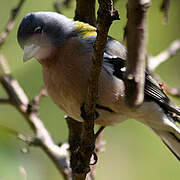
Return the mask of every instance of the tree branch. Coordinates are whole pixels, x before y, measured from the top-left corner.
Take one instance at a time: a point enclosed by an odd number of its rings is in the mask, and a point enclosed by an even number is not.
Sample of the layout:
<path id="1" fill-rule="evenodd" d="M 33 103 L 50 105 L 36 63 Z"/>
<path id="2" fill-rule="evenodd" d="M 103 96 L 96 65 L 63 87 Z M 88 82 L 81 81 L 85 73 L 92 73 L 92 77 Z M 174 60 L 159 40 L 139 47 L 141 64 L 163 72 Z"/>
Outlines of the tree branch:
<path id="1" fill-rule="evenodd" d="M 165 88 L 169 94 L 175 97 L 176 97 L 180 98 L 180 89 L 175 88 L 171 88 L 166 85 L 165 86 L 164 84 Z"/>
<path id="2" fill-rule="evenodd" d="M 163 0 L 161 7 L 160 6 L 161 11 L 165 12 L 164 13 L 165 24 L 168 24 L 168 13 L 170 5 L 170 0 Z"/>
<path id="3" fill-rule="evenodd" d="M 20 0 L 18 4 L 15 8 L 11 10 L 11 15 L 6 26 L 4 31 L 0 34 L 0 47 L 1 47 L 7 37 L 9 33 L 13 28 L 14 26 L 15 20 L 22 6 L 25 1 L 26 0 Z"/>
<path id="4" fill-rule="evenodd" d="M 88 92 L 86 102 L 82 111 L 82 116 L 84 119 L 84 123 L 81 123 L 69 117 L 66 118 L 70 132 L 69 136 L 69 140 L 71 155 L 71 165 L 73 173 L 71 177 L 71 170 L 69 166 L 68 151 L 69 146 L 66 142 L 59 147 L 53 141 L 50 135 L 37 115 L 37 107 L 40 100 L 46 93 L 45 89 L 42 89 L 38 95 L 30 102 L 22 89 L 16 79 L 13 78 L 4 56 L 0 56 L 0 82 L 9 96 L 8 98 L 0 98 L 0 104 L 12 104 L 24 117 L 34 132 L 35 136 L 33 137 L 26 137 L 18 133 L 19 138 L 25 142 L 40 147 L 54 163 L 65 179 L 83 180 L 86 178 L 94 179 L 94 165 L 91 169 L 93 171 L 86 176 L 90 169 L 90 162 L 93 157 L 96 163 L 97 159 L 96 154 L 101 150 L 102 142 L 98 140 L 104 128 L 103 126 L 94 135 L 94 120 L 96 117 L 95 106 L 98 96 L 98 82 L 101 69 L 103 56 L 107 38 L 108 31 L 112 21 L 119 18 L 117 11 L 113 7 L 113 2 L 110 0 L 99 0 L 97 38 L 95 44 L 94 51 L 92 59 L 93 63 L 89 80 Z M 126 86 L 126 93 L 128 100 L 128 104 L 131 104 L 131 97 L 133 97 L 133 105 L 139 105 L 143 98 L 141 94 L 144 82 L 138 79 L 143 79 L 144 75 L 141 71 L 144 71 L 145 47 L 146 42 L 145 35 L 145 25 L 146 9 L 149 5 L 149 0 L 148 3 L 143 3 L 143 0 L 138 1 L 142 3 L 141 6 L 134 5 L 135 1 L 129 0 L 128 13 L 128 63 L 127 68 L 129 73 L 127 75 L 128 78 Z M 95 0 L 77 0 L 77 6 L 75 18 L 82 21 L 87 22 L 92 25 L 96 26 L 95 11 Z M 179 39 L 175 44 L 170 46 L 166 52 L 162 52 L 158 56 L 149 58 L 150 65 L 148 66 L 153 70 L 161 63 L 174 54 L 180 49 Z M 25 0 L 20 0 L 18 6 L 13 10 L 10 18 L 4 31 L 0 36 L 0 48 L 5 41 L 9 33 L 12 29 L 14 25 L 15 19 L 22 5 Z M 159 59 L 159 63 L 154 63 L 155 58 Z M 12 134 L 17 132 L 9 129 Z M 137 7 L 136 11 L 134 11 L 133 7 Z M 132 14 L 133 10 L 136 14 Z M 95 140 L 96 142 L 96 149 L 95 146 Z"/>
<path id="5" fill-rule="evenodd" d="M 70 180 L 71 178 L 71 171 L 69 167 L 68 158 L 68 154 L 67 150 L 69 146 L 66 144 L 64 144 L 60 147 L 57 146 L 53 141 L 49 133 L 44 126 L 40 119 L 38 118 L 37 113 L 33 107 L 34 106 L 39 102 L 40 98 L 44 95 L 44 91 L 42 91 L 36 96 L 34 100 L 35 104 L 31 104 L 23 90 L 20 86 L 16 79 L 14 79 L 9 68 L 6 60 L 4 56 L 0 55 L 0 82 L 7 93 L 8 95 L 8 99 L 1 98 L 0 103 L 8 103 L 13 105 L 24 117 L 27 121 L 34 132 L 35 133 L 35 137 L 29 139 L 30 140 L 31 139 L 31 144 L 38 146 L 43 150 L 54 163 L 58 169 L 61 174 L 63 175 L 64 179 Z M 0 46 L 2 46 L 8 36 L 9 33 L 12 29 L 14 25 L 15 19 L 24 2 L 24 0 L 20 0 L 18 5 L 17 6 L 17 7 L 12 10 L 11 16 L 3 33 L 1 33 L 0 38 Z"/>
<path id="6" fill-rule="evenodd" d="M 154 71 L 159 65 L 167 60 L 177 53 L 180 49 L 180 40 L 175 40 L 177 41 L 172 42 L 169 47 L 154 57 L 149 56 L 148 59 L 148 68 L 150 71 Z"/>
<path id="7" fill-rule="evenodd" d="M 10 100 L 9 99 L 1 98 L 0 99 L 0 104 L 10 104 Z"/>
<path id="8" fill-rule="evenodd" d="M 74 20 L 76 20 L 88 23 L 93 26 L 96 26 L 96 22 L 95 9 L 95 2 L 97 1 L 93 0 L 76 0 L 76 7 Z"/>
<path id="9" fill-rule="evenodd" d="M 34 108 L 28 109 L 30 108 L 29 103 L 30 102 L 22 89 L 19 84 L 10 74 L 6 74 L 5 69 L 4 70 L 2 65 L 1 67 L 1 71 L 4 75 L 0 75 L 0 82 L 9 96 L 9 101 L 24 117 L 27 121 L 34 132 L 35 133 L 35 137 L 34 137 L 32 142 L 31 143 L 40 147 L 51 159 L 54 163 L 65 179 L 70 179 L 70 173 L 68 161 L 67 156 L 68 158 L 68 153 L 67 151 L 68 147 L 67 145 L 63 145 L 59 147 L 54 143 L 50 135 L 39 118 L 38 117 L 35 111 L 31 110 Z M 5 59 L 1 59 L 0 63 L 2 64 L 6 64 L 8 63 L 3 63 L 1 62 L 6 60 Z"/>
<path id="10" fill-rule="evenodd" d="M 127 48 L 128 52 L 127 65 L 127 71 L 125 84 L 126 86 L 125 96 L 127 105 L 131 107 L 137 106 L 141 104 L 144 98 L 144 78 L 145 60 L 146 48 L 145 50 L 146 44 L 146 20 L 147 8 L 149 7 L 150 1 L 151 0 L 145 0 L 147 1 L 141 0 L 136 1 L 132 0 L 128 1 L 127 11 L 128 11 L 127 15 L 128 19 L 127 28 Z"/>
<path id="11" fill-rule="evenodd" d="M 152 56 L 148 55 L 147 60 L 147 67 L 150 72 L 154 72 L 157 67 L 162 63 L 166 61 L 173 56 L 178 52 L 179 52 L 180 48 L 180 40 L 175 40 L 177 41 L 172 42 L 169 46 L 168 48 L 161 52 L 157 55 L 156 56 Z M 161 84 L 162 84 L 162 86 L 165 90 L 166 91 L 171 95 L 179 98 L 180 96 L 180 90 L 176 88 L 171 88 L 166 85 L 167 84 L 162 83 L 158 75 L 154 74 L 153 75 L 157 81 Z"/>
<path id="12" fill-rule="evenodd" d="M 90 168 L 89 166 L 91 157 L 94 151 L 95 145 L 94 125 L 95 113 L 95 106 L 98 96 L 98 85 L 99 77 L 101 70 L 102 63 L 105 45 L 106 45 L 107 37 L 109 28 L 113 20 L 119 19 L 118 13 L 113 7 L 113 2 L 110 0 L 102 1 L 104 0 L 99 0 L 98 18 L 97 20 L 98 24 L 97 31 L 97 37 L 95 42 L 93 55 L 92 58 L 93 64 L 91 68 L 91 71 L 89 79 L 88 90 L 86 102 L 82 110 L 82 116 L 84 120 L 84 125 L 82 131 L 82 136 L 79 153 L 79 156 L 76 169 L 72 169 L 73 173 L 73 179 L 85 179 L 87 173 L 89 172 Z"/>
<path id="13" fill-rule="evenodd" d="M 72 0 L 62 0 L 58 2 L 54 2 L 53 5 L 56 12 L 61 13 L 62 8 L 64 7 L 68 8 Z"/>

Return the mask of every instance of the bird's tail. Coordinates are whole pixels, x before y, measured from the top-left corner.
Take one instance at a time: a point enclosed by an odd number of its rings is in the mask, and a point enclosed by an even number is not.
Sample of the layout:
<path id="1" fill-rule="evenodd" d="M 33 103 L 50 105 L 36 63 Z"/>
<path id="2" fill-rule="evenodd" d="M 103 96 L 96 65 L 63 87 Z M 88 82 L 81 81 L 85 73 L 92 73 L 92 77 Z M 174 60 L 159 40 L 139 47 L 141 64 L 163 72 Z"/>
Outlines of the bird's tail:
<path id="1" fill-rule="evenodd" d="M 172 132 L 167 131 L 163 130 L 159 130 L 153 129 L 156 134 L 160 137 L 163 142 L 176 157 L 180 162 L 180 133 L 176 131 Z"/>

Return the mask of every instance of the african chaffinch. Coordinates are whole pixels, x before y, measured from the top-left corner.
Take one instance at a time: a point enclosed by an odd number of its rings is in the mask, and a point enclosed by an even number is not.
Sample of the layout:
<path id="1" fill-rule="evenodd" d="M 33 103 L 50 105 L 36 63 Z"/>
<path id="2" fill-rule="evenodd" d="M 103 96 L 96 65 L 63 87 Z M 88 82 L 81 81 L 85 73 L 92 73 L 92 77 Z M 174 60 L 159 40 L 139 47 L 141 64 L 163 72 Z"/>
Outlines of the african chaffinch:
<path id="1" fill-rule="evenodd" d="M 41 63 L 43 71 L 43 76 L 45 85 L 50 96 L 57 106 L 58 106 L 69 116 L 79 121 L 83 121 L 80 108 L 85 101 L 87 92 L 88 80 L 92 63 L 91 59 L 92 57 L 93 47 L 96 37 L 96 28 L 84 23 L 70 19 L 60 14 L 52 12 L 37 12 L 27 14 L 23 19 L 18 30 L 18 41 L 20 45 L 24 50 L 24 62 L 34 57 Z M 125 68 L 126 48 L 119 42 L 110 37 L 108 37 L 106 46 L 104 52 L 103 63 L 99 81 L 99 97 L 96 106 L 96 110 L 99 115 L 95 122 L 97 124 L 106 126 L 122 122 L 128 119 L 135 119 L 150 127 L 161 139 L 174 154 L 180 160 L 180 129 L 177 124 L 179 120 L 176 115 L 180 115 L 180 109 L 174 104 L 170 100 L 155 80 L 151 76 L 146 69 L 145 76 L 145 80 L 144 101 L 142 105 L 134 110 L 125 105 L 124 94 L 125 87 L 124 82 L 126 67 Z"/>

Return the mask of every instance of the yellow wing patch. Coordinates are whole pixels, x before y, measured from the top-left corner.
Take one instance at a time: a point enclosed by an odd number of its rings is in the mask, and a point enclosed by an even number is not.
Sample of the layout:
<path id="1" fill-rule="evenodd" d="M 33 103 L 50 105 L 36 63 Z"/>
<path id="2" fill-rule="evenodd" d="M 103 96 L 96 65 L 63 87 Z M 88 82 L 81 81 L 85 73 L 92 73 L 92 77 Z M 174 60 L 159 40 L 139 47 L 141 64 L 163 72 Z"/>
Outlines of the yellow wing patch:
<path id="1" fill-rule="evenodd" d="M 90 36 L 96 36 L 97 35 L 96 30 L 96 28 L 86 23 L 81 22 L 79 21 L 75 21 L 75 26 L 76 24 L 75 29 L 76 31 L 80 31 L 79 32 L 82 37 L 82 38 L 86 38 Z"/>

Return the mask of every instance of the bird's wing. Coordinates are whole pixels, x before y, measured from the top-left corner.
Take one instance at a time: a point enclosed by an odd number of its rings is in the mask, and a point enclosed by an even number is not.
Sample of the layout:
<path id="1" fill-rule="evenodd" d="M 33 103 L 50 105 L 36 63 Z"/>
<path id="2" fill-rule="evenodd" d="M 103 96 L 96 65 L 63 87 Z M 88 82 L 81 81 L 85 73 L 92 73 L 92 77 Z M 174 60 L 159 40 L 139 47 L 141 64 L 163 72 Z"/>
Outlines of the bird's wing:
<path id="1" fill-rule="evenodd" d="M 125 62 L 127 52 L 124 46 L 117 41 L 111 38 L 109 38 L 107 45 L 105 49 L 104 57 L 103 66 L 110 74 L 112 74 L 118 78 L 123 79 L 125 78 L 126 66 L 126 60 Z M 176 114 L 180 115 L 180 111 L 179 107 L 174 104 L 168 97 L 164 92 L 160 85 L 158 84 L 156 80 L 155 81 L 147 69 L 145 72 L 145 87 L 144 91 L 145 95 L 145 101 L 156 101 L 160 106 L 164 107 L 165 110 L 176 113 Z M 115 51 L 113 50 L 116 49 Z"/>
<path id="2" fill-rule="evenodd" d="M 127 51 L 125 47 L 118 41 L 110 37 L 107 38 L 107 43 L 105 48 L 103 62 L 103 68 L 111 75 L 115 76 L 120 79 L 124 79 L 125 77 L 126 68 L 125 61 L 127 57 Z M 145 94 L 145 101 L 156 101 L 160 106 L 164 107 L 165 110 L 176 113 L 176 114 L 180 115 L 180 109 L 171 101 L 170 100 L 164 92 L 160 85 L 155 81 L 147 70 L 146 69 L 145 76 L 145 88 L 144 92 Z M 85 23 L 76 22 L 77 24 L 77 31 L 83 40 L 87 43 L 93 48 L 94 43 L 96 38 L 96 28 L 92 27 Z"/>
<path id="3" fill-rule="evenodd" d="M 179 115 L 180 115 L 180 110 L 168 97 L 164 92 L 160 85 L 155 81 L 147 70 L 146 69 L 145 76 L 145 87 L 144 91 L 145 95 L 145 101 L 152 101 L 152 100 L 156 102 L 161 106 L 163 107 L 168 111 L 173 112 Z M 125 73 L 126 71 L 125 60 L 120 58 L 114 58 L 109 56 L 107 57 L 105 53 L 104 63 L 103 61 L 103 67 L 111 74 L 112 74 L 118 78 L 121 79 L 125 80 Z"/>

